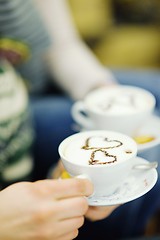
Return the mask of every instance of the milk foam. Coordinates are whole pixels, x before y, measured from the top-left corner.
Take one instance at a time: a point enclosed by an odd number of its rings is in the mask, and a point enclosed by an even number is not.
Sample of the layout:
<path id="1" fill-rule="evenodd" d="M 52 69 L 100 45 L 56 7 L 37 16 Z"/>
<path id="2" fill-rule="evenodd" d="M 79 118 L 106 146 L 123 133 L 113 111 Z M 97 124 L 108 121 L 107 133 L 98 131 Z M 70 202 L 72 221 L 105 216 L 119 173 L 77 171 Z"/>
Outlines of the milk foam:
<path id="1" fill-rule="evenodd" d="M 92 133 L 83 133 L 76 135 L 72 138 L 70 140 L 67 144 L 64 151 L 64 155 L 67 160 L 81 165 L 99 165 L 116 164 L 120 162 L 127 161 L 125 160 L 129 159 L 135 155 L 137 150 L 137 146 L 135 142 L 127 136 L 117 133 L 116 134 L 111 132 L 99 131 L 98 133 L 93 131 Z"/>
<path id="2" fill-rule="evenodd" d="M 100 113 L 107 114 L 115 115 L 120 114 L 133 114 L 137 112 L 140 112 L 149 108 L 152 107 L 154 99 L 153 98 L 150 93 L 142 89 L 136 87 L 120 86 L 121 87 L 106 88 L 100 89 L 93 92 L 86 98 L 86 102 L 88 107 Z"/>

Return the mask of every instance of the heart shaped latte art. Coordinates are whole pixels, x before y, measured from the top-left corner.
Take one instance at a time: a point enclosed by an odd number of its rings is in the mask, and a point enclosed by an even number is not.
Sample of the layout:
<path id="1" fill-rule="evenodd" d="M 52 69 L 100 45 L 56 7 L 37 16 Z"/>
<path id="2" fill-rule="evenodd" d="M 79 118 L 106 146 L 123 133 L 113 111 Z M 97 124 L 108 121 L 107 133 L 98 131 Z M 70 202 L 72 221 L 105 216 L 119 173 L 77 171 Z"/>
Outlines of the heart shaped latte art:
<path id="1" fill-rule="evenodd" d="M 91 154 L 90 160 L 89 161 L 89 165 L 98 165 L 96 164 L 103 165 L 113 163 L 117 161 L 117 157 L 113 155 L 111 155 L 106 151 L 102 149 L 96 149 L 98 150 L 94 150 Z"/>
<path id="2" fill-rule="evenodd" d="M 106 149 L 110 149 L 117 148 L 123 145 L 123 143 L 121 141 L 117 140 L 108 139 L 107 137 L 99 136 L 92 136 L 94 137 L 90 137 L 86 139 L 85 144 L 82 148 L 83 149 L 87 150 Z"/>

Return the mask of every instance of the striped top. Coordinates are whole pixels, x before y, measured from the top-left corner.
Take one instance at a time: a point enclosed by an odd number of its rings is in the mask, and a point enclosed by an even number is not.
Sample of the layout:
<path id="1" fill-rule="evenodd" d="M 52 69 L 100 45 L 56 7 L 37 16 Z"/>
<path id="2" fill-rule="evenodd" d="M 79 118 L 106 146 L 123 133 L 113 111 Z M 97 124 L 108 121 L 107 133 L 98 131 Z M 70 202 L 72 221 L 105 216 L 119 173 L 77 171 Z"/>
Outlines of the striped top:
<path id="1" fill-rule="evenodd" d="M 13 63 L 15 63 L 16 69 L 22 74 L 23 78 L 27 80 L 30 92 L 39 92 L 43 89 L 45 85 L 46 73 L 42 56 L 43 51 L 50 45 L 50 40 L 44 25 L 37 10 L 34 5 L 32 0 L 26 0 L 28 1 L 20 0 L 0 0 L 0 57 L 5 57 Z"/>
<path id="2" fill-rule="evenodd" d="M 33 160 L 31 154 L 31 148 L 34 138 L 34 132 L 32 126 L 32 122 L 31 117 L 28 106 L 28 94 L 24 83 L 20 76 L 16 73 L 11 65 L 5 61 L 0 60 L 0 65 L 0 189 L 1 189 L 8 185 L 17 181 L 28 179 L 29 180 L 33 167 Z"/>
<path id="3" fill-rule="evenodd" d="M 32 124 L 28 106 L 28 95 L 23 80 L 26 80 L 30 92 L 33 93 L 39 92 L 44 88 L 46 80 L 46 74 L 42 54 L 50 44 L 50 40 L 39 14 L 33 4 L 33 0 L 0 0 L 0 59 L 8 59 L 14 66 L 17 71 L 21 74 L 22 78 L 14 71 L 13 67 L 2 61 L 0 61 L 0 189 L 18 180 L 30 179 L 33 167 L 33 161 L 31 151 L 31 147 L 34 140 L 34 132 L 32 128 Z"/>

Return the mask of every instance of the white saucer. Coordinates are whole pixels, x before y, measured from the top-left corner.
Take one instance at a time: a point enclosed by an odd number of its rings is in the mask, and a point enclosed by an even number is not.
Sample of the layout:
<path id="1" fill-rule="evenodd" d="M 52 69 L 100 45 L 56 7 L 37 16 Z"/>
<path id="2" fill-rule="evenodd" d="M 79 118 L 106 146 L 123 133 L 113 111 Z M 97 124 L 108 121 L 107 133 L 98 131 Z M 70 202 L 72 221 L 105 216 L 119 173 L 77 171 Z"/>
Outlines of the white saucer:
<path id="1" fill-rule="evenodd" d="M 136 137 L 139 136 L 149 136 L 154 138 L 154 139 L 148 142 L 142 143 L 141 144 L 137 143 L 138 151 L 138 153 L 140 153 L 153 147 L 158 146 L 156 145 L 160 144 L 160 131 L 157 130 L 160 129 L 160 117 L 156 116 L 157 115 L 153 115 L 148 119 L 146 119 L 146 121 L 143 126 L 139 129 L 135 135 Z M 78 131 L 95 130 L 93 129 L 86 129 L 82 126 L 80 126 L 77 124 L 74 125 L 74 130 Z"/>
<path id="2" fill-rule="evenodd" d="M 138 153 L 141 152 L 142 152 L 158 145 L 159 143 L 160 145 L 160 130 L 159 132 L 160 126 L 160 117 L 156 116 L 157 115 L 152 115 L 144 124 L 144 126 L 140 128 L 136 135 L 139 136 L 147 135 L 155 138 L 152 141 L 141 144 L 137 144 L 138 146 Z"/>
<path id="3" fill-rule="evenodd" d="M 88 202 L 90 206 L 104 206 L 117 205 L 125 203 L 131 201 L 140 197 L 145 194 L 150 190 L 153 188 L 157 181 L 158 175 L 158 174 L 156 169 L 151 169 L 149 170 L 132 170 L 131 174 L 130 175 L 121 185 L 116 191 L 115 193 L 109 196 L 102 196 L 98 198 L 96 198 L 92 196 L 88 198 Z M 135 163 L 144 163 L 148 162 L 148 161 L 142 158 L 138 157 L 135 158 Z"/>

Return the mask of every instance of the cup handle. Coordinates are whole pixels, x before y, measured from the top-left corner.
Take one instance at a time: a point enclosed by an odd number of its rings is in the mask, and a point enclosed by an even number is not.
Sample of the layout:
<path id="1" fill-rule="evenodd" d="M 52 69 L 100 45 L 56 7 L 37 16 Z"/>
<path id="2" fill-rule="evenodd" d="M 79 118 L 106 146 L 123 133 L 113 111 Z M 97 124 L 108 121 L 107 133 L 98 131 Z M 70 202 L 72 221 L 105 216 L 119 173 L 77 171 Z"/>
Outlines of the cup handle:
<path id="1" fill-rule="evenodd" d="M 89 117 L 88 115 L 87 117 L 87 112 L 84 105 L 82 101 L 78 101 L 74 103 L 71 109 L 71 114 L 73 118 L 78 124 L 87 129 L 91 129 L 94 128 L 94 124 L 93 123 Z"/>
<path id="2" fill-rule="evenodd" d="M 66 170 L 64 170 L 61 175 L 60 178 L 61 179 L 67 179 L 72 178 Z M 84 174 L 79 174 L 81 175 L 76 175 L 75 178 L 83 179 L 87 179 L 91 181 L 91 179 L 88 175 Z M 90 197 L 93 196 L 94 196 L 95 192 L 95 190 L 90 196 Z"/>
<path id="3" fill-rule="evenodd" d="M 141 170 L 145 170 L 156 169 L 158 167 L 158 163 L 156 160 L 155 162 L 151 162 L 139 164 L 134 165 L 132 169 Z"/>

